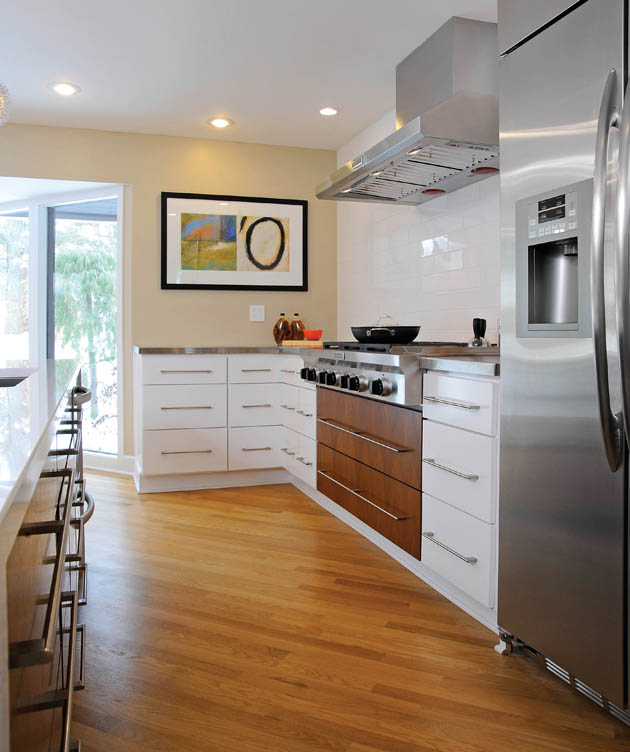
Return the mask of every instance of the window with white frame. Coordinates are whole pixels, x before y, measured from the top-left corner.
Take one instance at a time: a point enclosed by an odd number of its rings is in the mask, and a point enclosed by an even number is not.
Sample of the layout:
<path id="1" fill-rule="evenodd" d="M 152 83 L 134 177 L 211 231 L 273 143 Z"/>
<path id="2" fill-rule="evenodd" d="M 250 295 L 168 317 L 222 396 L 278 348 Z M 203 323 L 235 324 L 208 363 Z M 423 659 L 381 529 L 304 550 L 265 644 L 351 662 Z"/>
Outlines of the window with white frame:
<path id="1" fill-rule="evenodd" d="M 30 197 L 20 206 L 15 201 L 0 207 L 0 358 L 4 360 L 29 360 L 36 363 L 45 358 L 77 358 L 81 363 L 82 383 L 90 389 L 93 397 L 84 414 L 84 448 L 92 458 L 91 464 L 98 466 L 100 456 L 108 466 L 122 455 L 122 439 L 119 428 L 122 424 L 121 363 L 121 322 L 122 186 L 109 186 L 86 191 Z"/>

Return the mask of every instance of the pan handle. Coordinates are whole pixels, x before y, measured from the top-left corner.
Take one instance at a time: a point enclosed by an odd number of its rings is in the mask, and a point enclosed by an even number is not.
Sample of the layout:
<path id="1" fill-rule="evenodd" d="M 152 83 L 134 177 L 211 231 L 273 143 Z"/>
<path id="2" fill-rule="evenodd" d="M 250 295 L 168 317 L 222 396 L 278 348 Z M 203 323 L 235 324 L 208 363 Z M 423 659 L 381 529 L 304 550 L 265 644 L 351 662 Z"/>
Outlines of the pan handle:
<path id="1" fill-rule="evenodd" d="M 366 330 L 366 336 L 371 336 L 373 332 L 389 332 L 391 336 L 395 336 L 396 332 L 395 330 L 388 327 L 377 326 Z"/>

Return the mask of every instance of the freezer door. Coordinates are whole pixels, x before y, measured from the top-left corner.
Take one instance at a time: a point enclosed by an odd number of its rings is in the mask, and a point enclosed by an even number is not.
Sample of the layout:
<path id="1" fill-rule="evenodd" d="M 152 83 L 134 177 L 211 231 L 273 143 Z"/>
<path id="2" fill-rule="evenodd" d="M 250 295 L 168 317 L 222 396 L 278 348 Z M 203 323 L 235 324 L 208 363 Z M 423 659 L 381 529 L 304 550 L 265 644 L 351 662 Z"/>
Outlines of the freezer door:
<path id="1" fill-rule="evenodd" d="M 498 0 L 498 25 L 499 53 L 503 53 L 571 7 L 576 5 L 576 0 L 522 0 Z"/>
<path id="2" fill-rule="evenodd" d="M 624 8 L 623 0 L 589 0 L 500 61 L 502 233 L 502 372 L 499 588 L 498 624 L 622 707 L 626 703 L 625 620 L 628 599 L 624 588 L 625 546 L 625 466 L 611 472 L 605 453 L 599 416 L 592 336 L 588 330 L 583 337 L 517 337 L 515 327 L 515 204 L 520 200 L 593 178 L 596 131 L 600 104 L 610 68 L 618 69 L 615 99 L 620 107 L 623 80 Z M 606 203 L 608 218 L 605 237 L 606 331 L 612 411 L 618 414 L 621 404 L 614 307 L 614 178 L 616 163 L 614 131 Z"/>

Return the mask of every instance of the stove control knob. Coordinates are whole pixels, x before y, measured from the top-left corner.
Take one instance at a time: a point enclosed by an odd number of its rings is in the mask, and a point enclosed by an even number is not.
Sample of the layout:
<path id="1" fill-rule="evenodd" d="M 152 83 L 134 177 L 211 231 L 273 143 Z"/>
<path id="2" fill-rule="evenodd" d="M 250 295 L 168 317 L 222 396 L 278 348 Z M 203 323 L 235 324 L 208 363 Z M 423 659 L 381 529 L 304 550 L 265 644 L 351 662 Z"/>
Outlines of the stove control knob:
<path id="1" fill-rule="evenodd" d="M 330 371 L 326 372 L 326 385 L 331 386 L 336 386 L 338 382 L 338 375 L 333 371 Z"/>
<path id="2" fill-rule="evenodd" d="M 302 367 L 300 371 L 300 378 L 303 380 L 308 380 L 308 374 L 309 368 L 307 367 Z"/>
<path id="3" fill-rule="evenodd" d="M 349 380 L 349 389 L 356 392 L 363 391 L 367 388 L 368 384 L 366 378 L 363 376 L 351 376 Z"/>
<path id="4" fill-rule="evenodd" d="M 349 389 L 350 388 L 349 383 L 350 379 L 350 375 L 346 373 L 342 374 L 339 380 L 339 384 L 341 388 L 345 389 Z"/>
<path id="5" fill-rule="evenodd" d="M 377 396 L 386 396 L 392 393 L 393 387 L 391 383 L 386 379 L 377 378 L 371 381 L 370 386 L 370 393 Z"/>
<path id="6" fill-rule="evenodd" d="M 328 371 L 323 370 L 325 371 L 319 371 L 317 374 L 317 379 L 318 383 L 323 385 L 327 383 L 327 379 Z"/>
<path id="7" fill-rule="evenodd" d="M 306 370 L 307 372 L 306 379 L 311 382 L 316 382 L 317 380 L 317 372 L 315 368 L 307 368 Z"/>

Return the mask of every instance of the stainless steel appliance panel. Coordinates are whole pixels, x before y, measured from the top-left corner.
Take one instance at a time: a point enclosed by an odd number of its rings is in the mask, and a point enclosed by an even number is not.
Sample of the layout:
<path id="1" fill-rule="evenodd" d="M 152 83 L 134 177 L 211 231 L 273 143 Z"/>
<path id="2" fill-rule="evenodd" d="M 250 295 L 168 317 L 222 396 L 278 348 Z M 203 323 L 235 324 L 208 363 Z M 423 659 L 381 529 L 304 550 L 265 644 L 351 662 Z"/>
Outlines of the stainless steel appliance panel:
<path id="1" fill-rule="evenodd" d="M 498 15 L 501 20 L 499 27 L 499 52 L 502 53 L 509 49 L 540 28 L 566 10 L 576 4 L 576 0 L 525 0 L 498 0 Z"/>
<path id="2" fill-rule="evenodd" d="M 499 597 L 498 624 L 622 707 L 625 703 L 624 628 L 625 501 L 624 470 L 610 471 L 604 449 L 598 409 L 592 337 L 517 338 L 515 302 L 515 204 L 519 200 L 593 177 L 596 130 L 601 98 L 610 67 L 619 71 L 617 99 L 620 104 L 623 78 L 624 4 L 621 0 L 590 0 L 501 60 L 502 248 L 502 381 Z M 613 231 L 609 225 L 605 241 L 607 338 L 613 411 L 620 411 L 620 389 L 614 324 Z M 611 218 L 614 181 L 608 180 L 607 209 Z M 544 4 L 527 2 L 527 15 L 534 17 L 533 7 Z M 564 4 L 546 2 L 545 9 Z M 614 165 L 614 147 L 609 162 Z"/>

